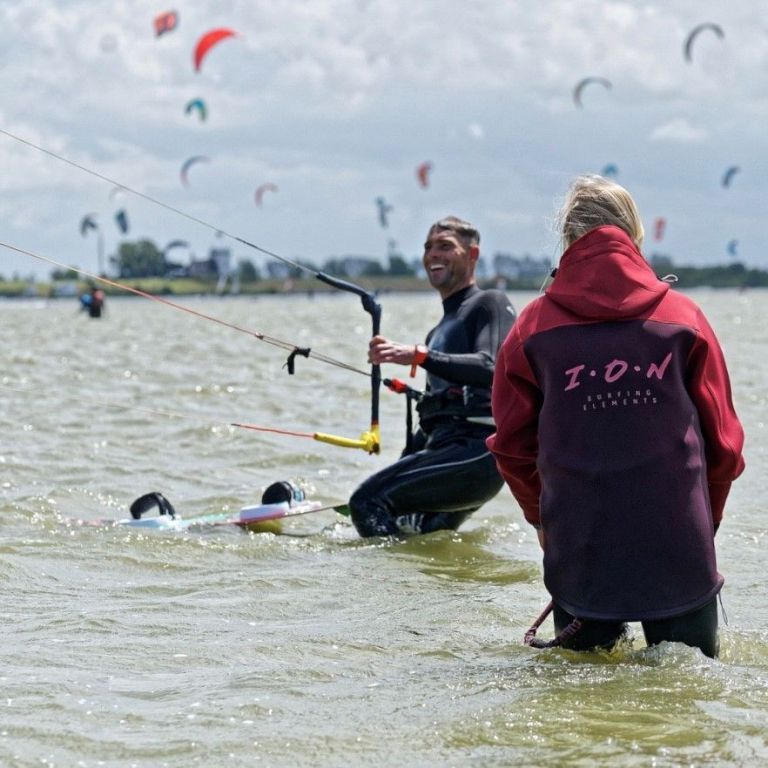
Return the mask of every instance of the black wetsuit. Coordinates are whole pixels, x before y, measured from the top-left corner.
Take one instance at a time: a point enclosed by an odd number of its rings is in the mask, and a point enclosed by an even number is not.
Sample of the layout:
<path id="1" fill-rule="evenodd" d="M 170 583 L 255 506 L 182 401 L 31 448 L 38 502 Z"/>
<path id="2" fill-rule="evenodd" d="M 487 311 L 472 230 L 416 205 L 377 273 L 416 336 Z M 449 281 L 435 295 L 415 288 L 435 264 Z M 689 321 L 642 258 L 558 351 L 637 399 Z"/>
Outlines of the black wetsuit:
<path id="1" fill-rule="evenodd" d="M 515 321 L 515 311 L 504 293 L 497 290 L 482 290 L 473 285 L 450 296 L 443 301 L 444 316 L 427 337 L 428 356 L 422 366 L 427 372 L 426 392 L 417 407 L 420 425 L 411 444 L 396 463 L 371 476 L 359 486 L 350 499 L 351 518 L 361 536 L 390 535 L 402 533 L 424 533 L 442 529 L 455 529 L 471 514 L 496 495 L 504 483 L 484 440 L 495 431 L 491 415 L 490 391 L 497 351 Z"/>
<path id="2" fill-rule="evenodd" d="M 717 603 L 717 597 L 713 597 L 707 603 L 693 611 L 677 616 L 662 619 L 642 621 L 642 627 L 648 647 L 664 641 L 683 643 L 690 646 L 700 648 L 705 655 L 714 658 L 718 656 L 719 649 Z M 562 643 L 562 647 L 574 650 L 590 650 L 596 648 L 611 649 L 628 631 L 627 623 L 619 621 L 602 621 L 586 619 L 582 621 L 579 630 L 571 637 Z M 555 603 L 553 615 L 556 633 L 561 633 L 573 621 L 574 617 Z"/>

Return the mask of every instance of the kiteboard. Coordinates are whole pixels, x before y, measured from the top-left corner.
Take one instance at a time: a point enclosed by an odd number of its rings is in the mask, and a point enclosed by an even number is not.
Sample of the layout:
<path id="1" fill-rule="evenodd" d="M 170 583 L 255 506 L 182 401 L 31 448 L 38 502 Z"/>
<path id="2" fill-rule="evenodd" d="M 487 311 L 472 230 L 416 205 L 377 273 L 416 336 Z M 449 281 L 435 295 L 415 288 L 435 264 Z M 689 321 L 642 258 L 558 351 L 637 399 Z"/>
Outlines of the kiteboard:
<path id="1" fill-rule="evenodd" d="M 323 506 L 321 502 L 313 501 L 305 501 L 292 506 L 285 502 L 274 504 L 262 504 L 242 507 L 238 513 L 227 512 L 206 514 L 187 518 L 176 515 L 172 516 L 164 514 L 136 519 L 128 518 L 113 520 L 103 519 L 95 522 L 100 526 L 171 531 L 181 531 L 198 530 L 218 526 L 234 526 L 255 532 L 266 532 L 279 533 L 282 529 L 281 521 L 286 518 L 332 508 Z"/>
<path id="2" fill-rule="evenodd" d="M 237 513 L 229 512 L 213 513 L 186 518 L 178 514 L 173 506 L 161 492 L 150 492 L 136 499 L 130 506 L 131 517 L 119 519 L 100 519 L 92 521 L 78 521 L 83 525 L 148 530 L 175 531 L 191 531 L 223 526 L 231 526 L 257 533 L 282 533 L 282 523 L 285 519 L 322 511 L 331 510 L 344 514 L 348 512 L 345 505 L 333 506 L 325 505 L 321 502 L 306 499 L 298 487 L 287 481 L 272 483 L 265 491 L 259 504 L 243 506 Z M 154 510 L 157 514 L 145 516 L 150 510 Z"/>

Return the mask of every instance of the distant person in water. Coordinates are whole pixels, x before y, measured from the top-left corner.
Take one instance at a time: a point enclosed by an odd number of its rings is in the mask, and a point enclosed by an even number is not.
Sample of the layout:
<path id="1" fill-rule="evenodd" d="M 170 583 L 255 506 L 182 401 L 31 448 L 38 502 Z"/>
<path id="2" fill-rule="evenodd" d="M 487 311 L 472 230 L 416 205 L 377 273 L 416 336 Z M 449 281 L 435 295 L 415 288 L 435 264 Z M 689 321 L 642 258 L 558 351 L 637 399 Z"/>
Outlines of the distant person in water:
<path id="1" fill-rule="evenodd" d="M 497 350 L 515 320 L 515 312 L 506 295 L 498 290 L 482 290 L 476 285 L 475 270 L 479 254 L 479 233 L 470 223 L 449 216 L 432 225 L 425 240 L 423 262 L 430 282 L 442 299 L 444 315 L 422 344 L 402 344 L 377 335 L 369 343 L 369 359 L 373 364 L 421 367 L 426 371 L 426 391 L 417 406 L 420 425 L 398 461 L 362 482 L 350 499 L 351 518 L 361 537 L 423 533 L 444 529 L 456 529 L 467 517 L 496 495 L 504 484 L 484 440 L 494 431 L 491 413 L 490 391 Z"/>
<path id="2" fill-rule="evenodd" d="M 86 310 L 91 318 L 100 318 L 105 308 L 105 296 L 103 291 L 94 284 L 90 284 L 88 291 L 80 296 L 81 308 L 84 312 Z"/>
<path id="3" fill-rule="evenodd" d="M 626 632 L 626 621 L 641 621 L 648 646 L 672 640 L 699 648 L 710 658 L 718 655 L 717 597 L 724 581 L 717 569 L 714 539 L 732 482 L 743 471 L 743 431 L 733 407 L 728 372 L 721 348 L 700 307 L 658 278 L 640 252 L 644 229 L 634 200 L 622 186 L 597 175 L 576 178 L 558 219 L 564 249 L 554 279 L 545 294 L 526 306 L 502 347 L 493 384 L 493 412 L 498 431 L 487 442 L 527 521 L 536 528 L 543 551 L 544 582 L 553 600 L 555 628 L 565 648 L 611 648 Z"/>

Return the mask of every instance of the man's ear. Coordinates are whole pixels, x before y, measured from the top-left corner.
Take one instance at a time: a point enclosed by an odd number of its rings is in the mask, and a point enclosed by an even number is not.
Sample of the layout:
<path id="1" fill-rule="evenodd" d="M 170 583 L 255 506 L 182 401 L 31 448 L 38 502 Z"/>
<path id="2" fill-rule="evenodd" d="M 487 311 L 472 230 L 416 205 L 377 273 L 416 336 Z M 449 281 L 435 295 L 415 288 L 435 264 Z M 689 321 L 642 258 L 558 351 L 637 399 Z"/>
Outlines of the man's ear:
<path id="1" fill-rule="evenodd" d="M 479 250 L 479 246 L 476 244 L 474 244 L 469 246 L 469 252 L 470 262 L 477 263 L 479 256 L 480 251 Z"/>

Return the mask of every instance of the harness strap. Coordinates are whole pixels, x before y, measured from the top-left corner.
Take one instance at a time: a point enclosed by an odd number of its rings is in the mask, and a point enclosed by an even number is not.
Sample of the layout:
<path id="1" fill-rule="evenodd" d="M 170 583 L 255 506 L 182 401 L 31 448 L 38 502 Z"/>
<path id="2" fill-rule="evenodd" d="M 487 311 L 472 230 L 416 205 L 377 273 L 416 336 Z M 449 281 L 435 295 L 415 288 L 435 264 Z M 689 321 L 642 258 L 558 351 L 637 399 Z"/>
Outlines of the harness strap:
<path id="1" fill-rule="evenodd" d="M 383 382 L 390 390 L 400 394 L 406 394 L 406 430 L 405 453 L 408 454 L 412 452 L 414 436 L 413 431 L 413 420 L 412 405 L 413 401 L 420 400 L 423 396 L 423 392 L 414 389 L 398 379 L 384 379 Z"/>

